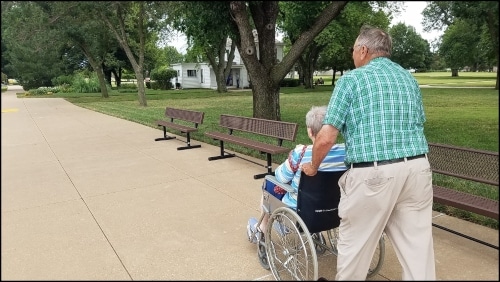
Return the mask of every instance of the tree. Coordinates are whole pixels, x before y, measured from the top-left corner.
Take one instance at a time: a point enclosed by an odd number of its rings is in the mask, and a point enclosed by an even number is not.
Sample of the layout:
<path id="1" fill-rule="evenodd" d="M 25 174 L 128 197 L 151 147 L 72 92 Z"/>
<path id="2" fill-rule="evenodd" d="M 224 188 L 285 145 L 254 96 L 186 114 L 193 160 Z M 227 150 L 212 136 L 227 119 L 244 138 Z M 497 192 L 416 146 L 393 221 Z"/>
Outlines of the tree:
<path id="1" fill-rule="evenodd" d="M 458 76 L 458 71 L 466 66 L 470 66 L 475 65 L 478 48 L 478 44 L 480 36 L 476 30 L 465 20 L 455 19 L 452 25 L 449 26 L 443 35 L 442 42 L 439 51 L 440 55 L 451 69 L 452 73 L 452 76 Z"/>
<path id="2" fill-rule="evenodd" d="M 377 2 L 378 4 L 367 2 L 350 2 L 337 17 L 322 30 L 305 50 L 299 59 L 300 68 L 305 88 L 314 88 L 313 77 L 314 71 L 325 68 L 339 70 L 351 69 L 354 67 L 351 55 L 348 51 L 355 40 L 361 26 L 365 24 L 381 27 L 385 29 L 389 24 L 388 13 L 398 8 L 400 4 L 394 5 L 389 5 L 384 2 Z M 316 16 L 322 11 L 327 2 L 280 2 L 280 9 L 279 28 L 284 31 L 285 35 L 293 43 L 296 39 L 303 31 L 308 29 Z M 382 11 L 382 7 L 386 7 L 386 11 Z"/>
<path id="3" fill-rule="evenodd" d="M 254 2 L 232 1 L 230 5 L 230 12 L 238 28 L 240 37 L 236 44 L 247 69 L 252 82 L 253 102 L 253 117 L 275 120 L 281 120 L 279 101 L 279 93 L 280 83 L 307 47 L 322 30 L 340 13 L 348 1 L 340 1 L 332 2 L 325 7 L 313 21 L 311 27 L 301 33 L 281 62 L 277 62 L 275 49 L 276 29 L 276 23 L 279 11 L 278 1 L 259 1 Z M 257 45 L 256 47 L 253 29 L 256 29 Z"/>
<path id="4" fill-rule="evenodd" d="M 32 2 L 17 2 L 14 4 L 8 5 L 2 2 L 2 44 L 5 44 L 2 53 L 2 65 L 6 59 L 6 64 L 2 66 L 2 71 L 6 73 L 9 77 L 14 77 L 27 89 L 37 88 L 41 86 L 52 86 L 51 79 L 64 73 L 61 58 L 62 53 L 65 49 L 65 42 L 56 40 L 58 33 L 54 30 L 49 29 L 47 25 L 48 20 L 48 16 L 39 6 Z"/>
<path id="5" fill-rule="evenodd" d="M 138 4 L 129 2 L 104 1 L 96 3 L 96 9 L 97 13 L 105 24 L 111 31 L 114 35 L 127 56 L 131 64 L 136 76 L 138 88 L 138 97 L 139 105 L 146 107 L 147 105 L 145 94 L 145 89 L 143 69 L 144 67 L 144 61 L 146 26 L 145 28 L 146 12 L 145 7 L 146 3 L 142 2 Z M 131 38 L 130 33 L 136 34 L 137 38 Z M 137 50 L 132 50 L 133 47 L 137 47 Z M 131 49 L 129 42 L 133 44 Z M 139 40 L 134 42 L 133 39 Z M 101 6 L 105 4 L 107 7 Z M 135 57 L 136 53 L 138 58 Z M 133 16 L 135 19 L 131 19 Z"/>
<path id="6" fill-rule="evenodd" d="M 492 54 L 495 56 L 497 69 L 497 77 L 495 90 L 499 90 L 499 73 L 500 71 L 498 67 L 499 51 L 499 11 L 498 2 L 482 1 L 453 1 L 452 10 L 454 17 L 466 19 L 470 22 L 474 23 L 478 28 L 479 30 L 483 28 L 488 31 L 490 41 Z"/>
<path id="7" fill-rule="evenodd" d="M 285 2 L 287 1 L 279 3 L 280 14 L 279 14 L 277 27 L 285 34 L 285 36 L 291 44 L 295 43 L 302 32 L 310 28 L 318 14 L 324 9 L 328 2 L 318 2 L 314 1 L 310 2 L 296 1 Z M 326 35 L 322 38 L 331 36 L 327 26 L 307 47 L 298 59 L 299 80 L 303 83 L 305 88 L 314 88 L 313 78 L 313 74 L 316 68 L 319 55 L 328 44 L 328 41 L 322 40 L 320 38 L 322 33 Z"/>
<path id="8" fill-rule="evenodd" d="M 390 21 L 388 17 L 394 12 L 397 12 L 400 8 L 400 3 L 390 2 L 392 3 L 380 2 L 375 3 L 369 2 L 351 2 L 342 10 L 341 14 L 337 17 L 313 40 L 325 46 L 318 57 L 318 66 L 313 70 L 333 70 L 332 79 L 332 85 L 335 85 L 335 76 L 337 71 L 343 72 L 345 70 L 349 70 L 354 68 L 354 64 L 352 58 L 352 53 L 349 51 L 355 41 L 361 26 L 366 25 L 376 26 L 385 30 L 389 25 Z"/>
<path id="9" fill-rule="evenodd" d="M 103 22 L 106 27 L 112 32 L 123 49 L 133 68 L 137 80 L 139 105 L 146 107 L 147 103 L 145 93 L 144 73 L 146 45 L 149 40 L 156 40 L 155 31 L 165 27 L 163 17 L 170 2 L 152 1 L 148 2 L 138 1 L 125 2 L 115 1 L 94 1 L 90 2 L 94 7 L 95 19 Z"/>
<path id="10" fill-rule="evenodd" d="M 155 68 L 165 64 L 169 66 L 170 66 L 175 63 L 183 62 L 184 58 L 182 54 L 178 52 L 176 48 L 172 46 L 166 46 L 162 48 L 161 48 L 158 56 L 157 63 L 158 64 L 153 67 Z"/>
<path id="11" fill-rule="evenodd" d="M 407 26 L 403 23 L 398 23 L 389 30 L 389 34 L 391 35 L 393 44 L 391 59 L 406 69 L 420 69 L 424 70 L 428 68 L 426 59 L 430 52 L 430 47 L 428 42 L 420 36 L 412 26 Z"/>
<path id="12" fill-rule="evenodd" d="M 103 65 L 103 69 L 105 77 L 107 82 L 111 85 L 112 79 L 113 74 L 117 88 L 121 86 L 121 80 L 124 69 L 132 69 L 130 62 L 127 57 L 124 51 L 120 46 L 116 46 L 114 50 L 107 53 L 104 59 Z"/>
<path id="13" fill-rule="evenodd" d="M 103 69 L 104 62 L 107 52 L 114 46 L 114 41 L 109 40 L 110 35 L 106 29 L 99 28 L 98 22 L 89 20 L 88 16 L 91 11 L 88 6 L 83 3 L 75 2 L 57 1 L 59 2 L 36 2 L 49 16 L 48 23 L 50 28 L 54 29 L 60 37 L 58 39 L 64 38 L 68 39 L 71 44 L 77 47 L 85 56 L 97 76 L 99 82 L 101 94 L 103 98 L 108 98 L 109 96 Z"/>
<path id="14" fill-rule="evenodd" d="M 473 29 L 481 31 L 483 29 L 488 31 L 490 48 L 483 48 L 483 52 L 492 52 L 484 55 L 495 57 L 495 63 L 497 67 L 497 77 L 495 89 L 499 90 L 499 71 L 498 64 L 499 42 L 499 15 L 498 2 L 482 1 L 430 1 L 428 5 L 423 11 L 424 21 L 423 19 L 424 30 L 428 31 L 432 29 L 441 29 L 452 24 L 457 19 L 467 20 L 469 24 L 474 25 Z M 473 44 L 476 42 L 470 42 L 467 44 Z M 467 48 L 462 51 L 467 52 Z"/>
<path id="15" fill-rule="evenodd" d="M 176 7 L 176 12 L 173 20 L 171 24 L 185 34 L 191 46 L 188 57 L 195 58 L 199 56 L 206 58 L 214 71 L 217 85 L 217 92 L 222 93 L 227 92 L 226 79 L 229 75 L 234 57 L 235 49 L 235 44 L 234 40 L 238 38 L 236 27 L 232 21 L 228 3 L 223 1 L 208 2 L 202 1 L 182 1 Z M 230 47 L 226 49 L 229 37 Z"/>
<path id="16" fill-rule="evenodd" d="M 59 64 L 63 74 L 72 74 L 74 70 L 83 69 L 90 65 L 96 74 L 99 81 L 101 94 L 105 98 L 109 97 L 107 83 L 111 83 L 110 76 L 106 80 L 106 72 L 113 68 L 112 62 L 116 61 L 113 56 L 117 47 L 116 41 L 110 34 L 107 29 L 102 29 L 98 21 L 94 21 L 89 16 L 94 9 L 85 2 L 68 2 L 64 1 L 54 2 L 20 2 L 12 7 L 19 9 L 13 14 L 14 18 L 24 18 L 18 25 L 15 21 L 8 21 L 7 25 L 14 30 L 14 34 L 21 35 L 16 42 L 24 48 L 13 48 L 12 53 L 21 53 L 29 56 L 28 62 L 32 63 L 36 61 L 37 56 L 41 56 L 41 60 L 45 61 L 49 53 L 58 50 L 60 59 Z M 49 81 L 62 74 L 46 72 L 37 78 L 47 75 L 52 76 L 42 81 L 44 86 L 50 86 Z M 26 69 L 22 69 L 23 75 L 26 79 Z M 23 62 L 17 62 L 16 66 L 22 66 Z M 35 50 L 37 54 L 31 55 L 31 50 Z M 50 46 L 52 49 L 45 49 L 44 46 Z M 31 84 L 25 80 L 23 84 Z M 34 17 L 33 11 L 38 11 Z M 35 81 L 37 85 L 41 84 Z"/>

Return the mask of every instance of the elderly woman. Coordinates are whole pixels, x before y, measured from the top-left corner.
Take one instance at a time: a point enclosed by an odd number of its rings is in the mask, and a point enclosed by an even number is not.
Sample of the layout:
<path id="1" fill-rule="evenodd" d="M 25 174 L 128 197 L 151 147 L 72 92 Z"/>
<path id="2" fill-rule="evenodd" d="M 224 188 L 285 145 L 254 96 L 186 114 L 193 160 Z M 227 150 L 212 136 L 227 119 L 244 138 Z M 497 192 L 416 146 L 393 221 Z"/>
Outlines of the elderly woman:
<path id="1" fill-rule="evenodd" d="M 282 183 L 290 184 L 295 190 L 295 192 L 288 192 L 282 191 L 282 202 L 295 210 L 297 206 L 297 194 L 301 173 L 301 164 L 308 163 L 311 161 L 312 151 L 314 144 L 316 135 L 322 127 L 327 107 L 325 106 L 313 106 L 306 115 L 306 124 L 308 135 L 313 144 L 309 145 L 297 145 L 294 149 L 290 151 L 288 158 L 275 169 L 275 178 Z M 318 168 L 319 171 L 345 171 L 347 169 L 344 163 L 345 153 L 345 144 L 334 144 Z M 257 243 L 257 237 L 263 238 L 262 234 L 265 230 L 268 220 L 268 215 L 266 213 L 257 231 L 258 218 L 253 217 L 248 220 L 247 229 L 247 234 L 252 243 Z M 252 234 L 257 234 L 251 239 Z M 279 194 L 281 191 L 274 191 Z"/>

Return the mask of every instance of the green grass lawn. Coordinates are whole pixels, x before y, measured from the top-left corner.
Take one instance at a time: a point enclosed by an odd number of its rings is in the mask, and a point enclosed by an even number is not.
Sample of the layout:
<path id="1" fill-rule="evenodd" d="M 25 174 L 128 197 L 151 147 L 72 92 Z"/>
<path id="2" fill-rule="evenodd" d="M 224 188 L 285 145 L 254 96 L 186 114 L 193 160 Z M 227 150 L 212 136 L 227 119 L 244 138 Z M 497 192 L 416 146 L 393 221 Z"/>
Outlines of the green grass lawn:
<path id="1" fill-rule="evenodd" d="M 56 93 L 45 97 L 58 97 L 63 98 L 76 105 L 125 119 L 156 128 L 155 120 L 163 118 L 164 110 L 166 106 L 196 110 L 205 112 L 205 119 L 198 133 L 193 135 L 193 139 L 208 143 L 217 144 L 213 141 L 203 136 L 206 130 L 220 130 L 218 123 L 219 115 L 223 113 L 246 116 L 252 116 L 252 91 L 232 91 L 222 94 L 210 89 L 156 90 L 147 90 L 146 96 L 148 107 L 142 107 L 138 105 L 136 89 L 111 90 L 110 98 L 105 99 L 100 97 L 100 93 Z M 422 92 L 427 121 L 425 125 L 425 132 L 429 142 L 441 143 L 498 152 L 499 144 L 498 130 L 499 126 L 499 91 L 489 88 L 422 88 Z M 304 89 L 303 87 L 281 88 L 280 100 L 282 120 L 299 123 L 299 132 L 295 143 L 309 143 L 305 128 L 304 116 L 312 105 L 326 105 L 329 101 L 332 91 L 331 78 L 323 77 L 325 85 L 317 86 L 313 89 Z M 471 85 L 475 82 L 488 84 L 488 87 L 495 87 L 495 73 L 465 73 L 461 72 L 458 78 L 462 84 Z M 449 73 L 416 73 L 415 76 L 420 84 L 443 84 L 447 81 L 454 80 Z M 292 148 L 294 144 L 284 144 Z"/>
<path id="2" fill-rule="evenodd" d="M 450 73 L 416 73 L 415 76 L 421 85 L 445 86 L 458 88 L 421 88 L 426 115 L 425 132 L 428 141 L 471 148 L 498 152 L 499 144 L 499 91 L 494 89 L 496 73 L 459 73 L 459 78 L 452 78 Z M 192 133 L 191 139 L 218 146 L 218 142 L 206 137 L 204 133 L 208 131 L 224 131 L 218 126 L 219 114 L 230 114 L 252 117 L 252 91 L 232 91 L 222 94 L 206 89 L 190 89 L 162 91 L 158 90 L 147 90 L 146 96 L 148 107 L 139 106 L 136 90 L 112 90 L 108 99 L 100 98 L 100 93 L 85 94 L 75 93 L 56 93 L 47 97 L 58 97 L 63 98 L 76 105 L 99 112 L 135 122 L 158 129 L 158 137 L 162 136 L 161 128 L 156 125 L 155 120 L 164 119 L 165 106 L 206 112 L 204 122 L 199 127 L 199 131 Z M 331 78 L 323 76 L 325 84 L 311 89 L 304 89 L 303 87 L 281 88 L 280 103 L 281 104 L 281 120 L 300 124 L 296 142 L 284 141 L 284 146 L 291 149 L 297 144 L 310 144 L 305 128 L 305 115 L 312 105 L 327 105 L 332 93 Z M 498 229 L 498 221 L 445 207 L 438 207 L 441 211 L 451 214 Z M 252 150 L 237 147 L 227 144 L 227 149 L 265 160 L 264 156 Z M 484 196 L 498 200 L 498 187 L 485 188 Z M 276 163 L 280 163 L 287 158 L 287 154 L 272 157 Z M 251 136 L 259 141 L 267 138 Z M 481 86 L 490 88 L 474 88 L 470 86 Z M 173 130 L 173 134 L 181 134 Z M 343 142 L 341 136 L 338 142 Z M 270 143 L 276 141 L 267 139 Z M 473 192 L 480 189 L 473 188 Z M 23 97 L 22 93 L 17 96 Z"/>
<path id="3" fill-rule="evenodd" d="M 420 85 L 428 86 L 441 87 L 495 87 L 496 80 L 496 73 L 492 72 L 459 72 L 459 77 L 452 77 L 450 72 L 427 72 L 425 73 L 413 73 L 414 76 L 418 81 Z M 325 82 L 325 85 L 331 85 L 332 77 L 322 76 L 314 76 L 314 81 L 321 77 L 322 77 Z M 335 79 L 337 80 L 340 76 L 336 74 Z"/>

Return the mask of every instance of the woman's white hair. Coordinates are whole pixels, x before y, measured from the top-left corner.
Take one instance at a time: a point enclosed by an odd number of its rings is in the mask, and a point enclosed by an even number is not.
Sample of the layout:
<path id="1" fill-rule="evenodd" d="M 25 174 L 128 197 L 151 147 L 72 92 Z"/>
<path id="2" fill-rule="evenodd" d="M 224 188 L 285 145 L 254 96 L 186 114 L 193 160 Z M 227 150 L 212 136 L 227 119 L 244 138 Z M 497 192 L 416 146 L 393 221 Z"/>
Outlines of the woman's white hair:
<path id="1" fill-rule="evenodd" d="M 307 128 L 311 128 L 312 134 L 314 137 L 320 130 L 323 124 L 324 116 L 325 118 L 327 106 L 312 106 L 311 108 L 306 115 L 306 124 Z"/>

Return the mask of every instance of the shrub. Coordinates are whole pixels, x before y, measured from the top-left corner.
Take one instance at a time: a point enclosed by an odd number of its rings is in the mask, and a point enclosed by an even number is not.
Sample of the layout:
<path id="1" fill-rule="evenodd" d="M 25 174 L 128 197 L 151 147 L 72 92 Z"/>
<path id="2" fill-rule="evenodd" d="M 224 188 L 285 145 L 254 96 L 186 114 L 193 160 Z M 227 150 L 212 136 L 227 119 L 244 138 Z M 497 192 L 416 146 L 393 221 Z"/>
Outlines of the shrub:
<path id="1" fill-rule="evenodd" d="M 25 95 L 26 96 L 32 96 L 37 95 L 35 96 L 44 95 L 53 95 L 51 94 L 60 92 L 60 87 L 56 87 L 58 86 L 54 87 L 40 87 L 36 89 L 32 89 L 28 91 Z"/>
<path id="2" fill-rule="evenodd" d="M 121 77 L 122 81 L 124 78 L 125 80 L 136 79 L 135 74 L 136 73 L 131 72 L 133 73 L 128 73 L 128 72 L 124 70 Z"/>
<path id="3" fill-rule="evenodd" d="M 95 73 L 92 73 L 87 77 L 81 73 L 79 73 L 75 75 L 71 84 L 71 87 L 75 93 L 98 93 L 101 91 L 100 87 L 99 82 Z"/>
<path id="4" fill-rule="evenodd" d="M 281 81 L 280 86 L 281 87 L 296 87 L 300 85 L 300 83 L 299 79 L 285 78 Z"/>
<path id="5" fill-rule="evenodd" d="M 137 84 L 133 83 L 121 83 L 120 87 L 117 88 L 120 89 L 128 89 L 137 90 Z"/>
<path id="6" fill-rule="evenodd" d="M 56 86 L 59 87 L 59 92 L 63 92 L 67 93 L 72 91 L 72 88 L 70 84 L 63 84 Z"/>
<path id="7" fill-rule="evenodd" d="M 151 79 L 155 80 L 159 85 L 161 90 L 165 90 L 170 89 L 172 88 L 171 79 L 175 77 L 177 77 L 177 71 L 172 69 L 167 66 L 163 66 L 158 68 L 151 71 Z"/>
<path id="8" fill-rule="evenodd" d="M 156 90 L 160 89 L 160 85 L 155 81 L 150 82 L 151 84 L 151 89 Z"/>
<path id="9" fill-rule="evenodd" d="M 40 87 L 49 87 L 53 86 L 52 82 L 50 80 L 40 79 L 35 79 L 31 80 L 22 80 L 21 83 L 22 86 L 24 91 L 28 91 L 32 89 L 36 89 Z"/>
<path id="10" fill-rule="evenodd" d="M 63 75 L 56 77 L 51 80 L 53 85 L 57 86 L 60 85 L 65 85 L 63 84 L 71 85 L 71 84 L 73 80 L 74 79 L 72 75 Z"/>

